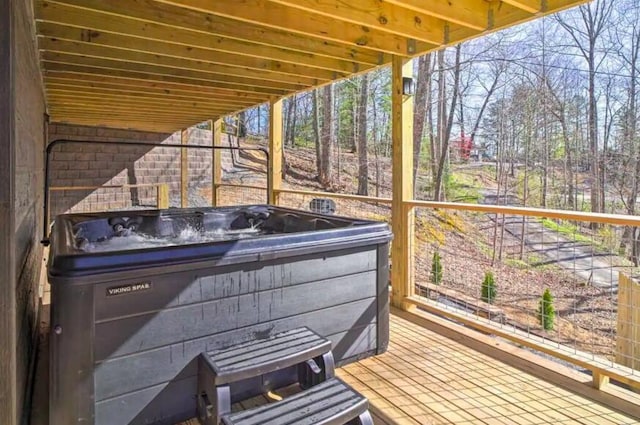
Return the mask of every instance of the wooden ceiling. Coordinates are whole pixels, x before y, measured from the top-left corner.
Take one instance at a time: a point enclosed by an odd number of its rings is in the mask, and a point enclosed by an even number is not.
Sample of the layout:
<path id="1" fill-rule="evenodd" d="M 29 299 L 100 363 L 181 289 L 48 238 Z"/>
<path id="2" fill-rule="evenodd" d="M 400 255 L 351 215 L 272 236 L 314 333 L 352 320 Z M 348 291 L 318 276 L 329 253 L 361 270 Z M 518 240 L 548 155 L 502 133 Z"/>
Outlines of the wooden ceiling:
<path id="1" fill-rule="evenodd" d="M 172 131 L 212 118 L 220 117 L 275 98 L 282 97 L 390 63 L 392 55 L 412 57 L 530 19 L 582 3 L 588 0 L 115 0 L 35 0 L 38 42 L 51 121 L 159 131 Z"/>

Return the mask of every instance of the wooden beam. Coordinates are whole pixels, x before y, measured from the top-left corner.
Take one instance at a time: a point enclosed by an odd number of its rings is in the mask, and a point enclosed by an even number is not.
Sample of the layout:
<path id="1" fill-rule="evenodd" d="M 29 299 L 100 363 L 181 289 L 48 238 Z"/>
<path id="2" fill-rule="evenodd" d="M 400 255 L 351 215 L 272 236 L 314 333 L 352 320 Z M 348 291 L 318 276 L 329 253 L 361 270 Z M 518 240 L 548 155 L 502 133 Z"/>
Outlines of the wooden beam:
<path id="1" fill-rule="evenodd" d="M 162 125 L 165 128 L 171 128 L 173 132 L 180 128 L 197 124 L 206 120 L 203 116 L 184 116 L 149 114 L 136 114 L 131 111 L 122 111 L 94 110 L 88 111 L 81 108 L 69 108 L 61 109 L 51 108 L 50 114 L 55 121 L 66 121 L 79 119 L 96 122 L 126 123 L 131 122 L 144 122 Z M 130 127 L 129 124 L 123 127 Z"/>
<path id="2" fill-rule="evenodd" d="M 255 24 L 282 31 L 287 31 L 332 42 L 344 43 L 355 48 L 362 47 L 382 52 L 404 56 L 411 56 L 420 51 L 424 51 L 434 48 L 433 43 L 427 43 L 383 32 L 379 30 L 339 20 L 334 17 L 325 16 L 262 0 L 245 0 L 241 2 L 233 0 L 220 0 L 213 2 L 209 0 L 157 0 L 160 2 L 196 11 L 236 20 L 251 24 Z M 287 47 L 287 42 L 282 45 Z"/>
<path id="3" fill-rule="evenodd" d="M 70 85 L 50 84 L 46 84 L 47 94 L 54 95 L 52 94 L 106 98 L 119 97 L 126 99 L 133 98 L 151 103 L 155 102 L 173 102 L 176 104 L 186 104 L 198 107 L 197 105 L 214 105 L 239 108 L 253 106 L 254 102 L 239 101 L 235 101 L 228 99 L 223 99 L 207 97 L 189 97 L 168 95 L 149 93 L 143 91 L 95 88 Z"/>
<path id="4" fill-rule="evenodd" d="M 159 209 L 168 209 L 170 204 L 169 187 L 168 183 L 157 184 L 156 190 L 156 194 L 157 202 L 156 207 Z"/>
<path id="5" fill-rule="evenodd" d="M 180 167 L 181 177 L 181 186 L 180 184 L 181 192 L 181 207 L 185 208 L 189 206 L 188 191 L 188 185 L 189 181 L 188 174 L 188 149 L 184 148 L 181 148 L 181 163 Z M 190 132 L 188 128 L 181 130 L 181 145 L 188 145 L 189 141 L 189 136 Z"/>
<path id="6" fill-rule="evenodd" d="M 502 0 L 504 3 L 509 4 L 522 10 L 528 13 L 535 14 L 542 10 L 542 6 L 543 0 Z"/>
<path id="7" fill-rule="evenodd" d="M 69 107 L 71 108 L 51 108 L 51 115 L 56 121 L 63 120 L 78 119 L 116 122 L 121 121 L 126 122 L 130 121 L 141 122 L 147 122 L 161 124 L 165 127 L 170 127 L 174 130 L 181 127 L 194 125 L 206 120 L 206 118 L 201 116 L 195 117 L 153 113 L 145 114 L 137 114 L 130 110 L 123 110 L 110 112 L 108 109 L 102 110 L 85 110 L 81 107 L 77 108 Z"/>
<path id="8" fill-rule="evenodd" d="M 85 118 L 59 117 L 52 115 L 52 119 L 51 123 L 56 124 L 66 124 L 103 127 L 109 128 L 155 132 L 168 133 L 172 133 L 184 126 L 180 124 L 176 125 L 164 123 L 165 122 L 160 123 L 151 121 L 120 120 L 89 119 Z"/>
<path id="9" fill-rule="evenodd" d="M 188 46 L 195 46 L 250 56 L 278 60 L 339 71 L 353 72 L 359 64 L 378 65 L 390 59 L 370 50 L 304 36 L 287 31 L 268 29 L 261 26 L 231 20 L 210 14 L 195 14 L 178 7 L 145 0 L 133 2 L 126 0 L 59 0 L 54 3 L 46 0 L 36 0 L 36 13 L 38 20 L 61 23 L 77 27 L 120 34 L 134 35 L 149 39 L 174 42 Z"/>
<path id="10" fill-rule="evenodd" d="M 272 99 L 270 102 L 270 112 L 269 116 L 270 121 L 269 130 L 269 158 L 268 177 L 271 182 L 271 190 L 268 195 L 270 204 L 277 205 L 278 201 L 278 197 L 277 192 L 281 188 L 282 177 L 283 133 L 283 98 L 278 99 Z"/>
<path id="11" fill-rule="evenodd" d="M 253 81 L 253 84 L 258 85 L 260 81 L 268 81 L 285 83 L 286 87 L 299 88 L 316 85 L 328 81 L 310 77 L 277 73 L 266 70 L 259 70 L 208 62 L 186 58 L 175 57 L 157 53 L 150 53 L 88 43 L 62 40 L 50 37 L 39 37 L 39 44 L 40 50 L 65 55 L 72 55 L 126 62 L 132 64 L 143 64 L 164 67 L 179 70 L 189 70 L 219 75 L 219 77 L 226 77 L 224 81 Z"/>
<path id="12" fill-rule="evenodd" d="M 538 4 L 535 14 L 507 3 L 493 1 L 488 3 L 491 18 L 490 25 L 484 34 L 520 24 L 534 19 L 543 14 L 557 13 L 565 9 L 590 2 L 592 0 L 544 0 L 544 11 L 540 13 L 540 8 Z M 478 37 L 478 32 L 467 28 L 460 27 L 449 32 L 449 44 L 459 43 L 471 39 Z"/>
<path id="13" fill-rule="evenodd" d="M 15 281 L 16 277 L 15 260 L 15 199 L 14 195 L 15 163 L 15 141 L 14 126 L 15 110 L 14 105 L 15 85 L 13 69 L 14 39 L 14 0 L 0 0 L 0 199 L 0 220 L 2 227 L 0 238 L 0 405 L 0 423 L 8 425 L 16 425 L 18 421 L 18 402 L 16 344 L 16 294 Z"/>
<path id="14" fill-rule="evenodd" d="M 475 30 L 481 31 L 487 28 L 489 20 L 488 13 L 489 13 L 488 2 L 485 0 L 457 0 L 439 1 L 433 0 L 429 1 L 421 0 L 386 0 L 384 2 L 409 9 L 413 11 L 430 15 Z"/>
<path id="15" fill-rule="evenodd" d="M 401 57 L 394 57 L 392 61 L 392 114 L 392 191 L 393 195 L 392 206 L 392 228 L 394 236 L 391 255 L 391 262 L 392 304 L 398 308 L 409 309 L 410 305 L 406 303 L 406 299 L 413 294 L 413 275 L 414 213 L 413 208 L 406 208 L 405 203 L 413 198 L 413 111 L 414 102 L 413 96 L 403 95 L 403 77 L 413 77 L 412 60 L 407 60 Z"/>
<path id="16" fill-rule="evenodd" d="M 254 104 L 268 102 L 269 95 L 262 94 L 254 94 L 250 93 L 204 86 L 165 82 L 163 81 L 149 81 L 132 78 L 86 74 L 82 74 L 71 72 L 48 70 L 44 79 L 47 83 L 51 81 L 61 84 L 86 85 L 93 87 L 103 87 L 126 90 L 138 90 L 146 92 L 150 92 L 172 94 L 189 97 L 199 95 L 209 98 L 214 98 L 237 99 Z"/>
<path id="17" fill-rule="evenodd" d="M 110 101 L 105 101 L 82 99 L 77 100 L 53 98 L 49 100 L 49 105 L 52 110 L 72 109 L 76 109 L 80 111 L 104 111 L 107 115 L 119 111 L 129 113 L 135 116 L 156 115 L 163 115 L 167 117 L 198 114 L 218 114 L 226 111 L 220 108 L 185 109 L 173 108 L 169 105 L 162 105 L 160 106 L 141 103 Z"/>
<path id="18" fill-rule="evenodd" d="M 220 202 L 219 195 L 219 187 L 222 182 L 222 151 L 218 149 L 212 151 L 212 206 L 219 206 Z M 221 119 L 212 120 L 212 146 L 222 146 L 222 129 L 223 123 Z"/>
<path id="19" fill-rule="evenodd" d="M 230 90 L 234 92 L 244 92 L 252 96 L 275 95 L 282 95 L 287 94 L 285 90 L 261 87 L 255 87 L 224 83 L 213 81 L 195 79 L 165 74 L 157 74 L 145 72 L 99 67 L 88 66 L 64 63 L 51 62 L 44 64 L 45 71 L 45 75 L 50 75 L 51 71 L 64 73 L 85 74 L 104 77 L 115 77 L 138 81 L 161 83 L 169 83 L 194 87 L 198 87 Z"/>
<path id="20" fill-rule="evenodd" d="M 418 12 L 377 0 L 352 0 L 348 2 L 319 0 L 269 0 L 286 6 L 329 17 L 361 26 L 372 28 L 411 39 L 420 40 L 435 46 L 443 45 L 445 38 L 445 27 L 450 24 L 444 20 L 422 12 Z"/>
<path id="21" fill-rule="evenodd" d="M 164 98 L 150 98 L 143 96 L 134 96 L 109 92 L 88 92 L 80 90 L 76 91 L 72 90 L 59 90 L 49 87 L 47 90 L 47 97 L 53 103 L 54 99 L 63 102 L 88 102 L 92 101 L 107 102 L 112 102 L 116 104 L 131 104 L 146 105 L 151 107 L 166 108 L 170 110 L 183 111 L 187 111 L 197 109 L 208 109 L 227 110 L 240 109 L 250 105 L 226 102 L 197 101 L 191 100 Z"/>
<path id="22" fill-rule="evenodd" d="M 111 70 L 129 71 L 160 75 L 186 78 L 196 81 L 207 81 L 219 84 L 232 84 L 239 87 L 254 88 L 263 88 L 283 91 L 287 92 L 299 90 L 307 87 L 303 84 L 270 81 L 259 78 L 237 77 L 224 74 L 224 73 L 178 68 L 159 63 L 153 64 L 133 61 L 138 57 L 145 54 L 139 54 L 123 55 L 130 59 L 95 57 L 74 54 L 45 51 L 40 54 L 43 62 L 78 65 Z"/>
<path id="23" fill-rule="evenodd" d="M 58 40 L 62 40 L 86 43 L 93 46 L 97 45 L 107 47 L 127 49 L 142 52 L 206 62 L 210 63 L 271 72 L 287 75 L 304 76 L 326 81 L 350 75 L 345 70 L 332 70 L 308 66 L 287 62 L 244 55 L 194 46 L 187 46 L 173 42 L 174 37 L 166 41 L 161 41 L 133 36 L 79 28 L 48 22 L 38 22 L 38 34 L 42 37 Z M 363 64 L 360 68 L 364 69 L 368 66 Z M 41 49 L 46 47 L 40 44 Z M 352 64 L 349 69 L 353 69 Z"/>

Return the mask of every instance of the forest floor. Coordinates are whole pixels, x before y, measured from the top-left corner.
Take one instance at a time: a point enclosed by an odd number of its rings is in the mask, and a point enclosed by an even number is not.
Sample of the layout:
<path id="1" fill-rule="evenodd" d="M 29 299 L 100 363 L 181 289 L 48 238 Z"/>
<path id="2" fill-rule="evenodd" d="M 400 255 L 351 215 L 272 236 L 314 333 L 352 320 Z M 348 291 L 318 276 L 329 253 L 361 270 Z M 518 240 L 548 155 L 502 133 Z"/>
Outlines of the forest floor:
<path id="1" fill-rule="evenodd" d="M 618 256 L 600 253 L 591 246 L 567 240 L 556 232 L 530 219 L 526 227 L 522 244 L 522 217 L 506 217 L 504 225 L 493 215 L 455 211 L 418 209 L 416 220 L 416 246 L 415 272 L 417 287 L 431 282 L 431 264 L 433 252 L 437 249 L 442 256 L 443 278 L 441 286 L 447 289 L 445 298 L 457 298 L 456 306 L 470 299 L 479 300 L 482 282 L 486 271 L 493 271 L 496 280 L 498 294 L 494 303 L 503 313 L 501 320 L 531 333 L 561 344 L 613 360 L 616 346 L 617 295 L 614 283 L 619 267 L 627 264 Z M 294 189 L 317 191 L 325 190 L 316 181 L 315 150 L 307 148 L 285 148 L 287 175 L 282 186 Z M 463 167 L 457 175 L 459 199 L 482 201 L 483 196 L 496 188 L 496 181 L 486 167 Z M 334 184 L 328 191 L 343 193 L 357 193 L 358 162 L 355 154 L 342 152 L 340 165 L 335 164 Z M 390 221 L 390 205 L 337 199 L 337 214 Z M 388 157 L 369 164 L 369 196 L 387 197 L 391 196 L 391 163 Z M 554 330 L 546 331 L 541 328 L 537 312 L 542 293 L 548 288 L 553 295 L 556 317 Z M 225 170 L 225 182 L 251 184 L 264 182 L 264 166 L 249 168 L 249 172 L 237 172 L 245 167 Z M 280 201 L 283 205 L 307 209 L 311 197 L 283 194 Z M 417 186 L 426 172 L 418 172 Z M 234 177 L 242 174 L 241 182 Z"/>

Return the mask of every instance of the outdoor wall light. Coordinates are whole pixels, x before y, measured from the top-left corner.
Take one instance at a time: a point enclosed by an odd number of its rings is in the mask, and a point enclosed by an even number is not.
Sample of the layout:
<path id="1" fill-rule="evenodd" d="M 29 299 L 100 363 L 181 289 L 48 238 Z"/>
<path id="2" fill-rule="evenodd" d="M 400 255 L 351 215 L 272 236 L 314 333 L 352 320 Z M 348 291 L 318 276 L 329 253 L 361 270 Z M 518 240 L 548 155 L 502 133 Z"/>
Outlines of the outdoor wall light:
<path id="1" fill-rule="evenodd" d="M 410 77 L 403 77 L 403 95 L 414 95 L 415 93 L 415 86 L 414 79 Z"/>

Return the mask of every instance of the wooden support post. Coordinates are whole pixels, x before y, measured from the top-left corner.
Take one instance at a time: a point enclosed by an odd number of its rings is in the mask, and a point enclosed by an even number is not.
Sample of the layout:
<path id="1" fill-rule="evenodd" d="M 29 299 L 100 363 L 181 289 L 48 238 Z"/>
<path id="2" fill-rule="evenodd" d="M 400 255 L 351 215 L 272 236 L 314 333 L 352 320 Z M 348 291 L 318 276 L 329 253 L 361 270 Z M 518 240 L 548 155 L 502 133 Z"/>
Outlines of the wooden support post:
<path id="1" fill-rule="evenodd" d="M 14 4 L 14 0 L 0 0 L 0 52 L 0 223 L 2 223 L 2 230 L 0 237 L 0 424 L 13 425 L 18 423 L 18 392 L 23 388 L 17 388 L 16 333 L 16 288 L 15 257 L 16 253 L 15 238 L 15 198 L 14 193 L 15 165 L 14 102 L 15 90 L 14 75 L 12 71 L 13 65 Z"/>
<path id="2" fill-rule="evenodd" d="M 157 209 L 169 209 L 169 185 L 165 183 L 157 185 Z"/>
<path id="3" fill-rule="evenodd" d="M 618 308 L 616 340 L 616 351 L 615 349 L 616 362 L 623 365 L 637 370 L 640 369 L 640 283 L 623 273 L 619 273 L 618 286 L 618 295 L 617 304 Z"/>
<path id="4" fill-rule="evenodd" d="M 212 206 L 220 206 L 219 189 L 222 179 L 222 151 L 218 149 L 214 149 L 212 152 Z M 223 119 L 218 119 L 216 120 L 212 120 L 211 124 L 212 134 L 212 146 L 222 146 Z"/>
<path id="5" fill-rule="evenodd" d="M 392 304 L 396 307 L 407 310 L 414 307 L 406 302 L 406 297 L 413 295 L 413 263 L 414 209 L 405 205 L 405 201 L 410 201 L 413 197 L 413 111 L 414 101 L 412 96 L 403 94 L 403 77 L 413 77 L 412 60 L 401 57 L 394 56 L 392 60 L 392 184 L 392 228 L 394 236 L 392 244 L 391 261 Z"/>
<path id="6" fill-rule="evenodd" d="M 283 116 L 282 112 L 283 104 L 283 99 L 271 99 L 270 104 L 269 148 L 269 162 L 267 171 L 269 179 L 271 183 L 271 189 L 268 195 L 269 204 L 278 205 L 277 192 L 280 189 L 282 180 L 282 144 Z"/>
<path id="7" fill-rule="evenodd" d="M 609 383 L 609 376 L 605 375 L 598 371 L 593 370 L 592 375 L 592 386 L 597 389 L 601 389 L 606 385 Z"/>
<path id="8" fill-rule="evenodd" d="M 181 164 L 180 168 L 181 176 L 181 183 L 180 187 L 181 191 L 181 207 L 184 208 L 188 207 L 189 202 L 188 199 L 188 149 L 182 148 L 181 151 Z M 181 132 L 181 144 L 187 145 L 189 140 L 189 129 L 183 129 Z"/>

